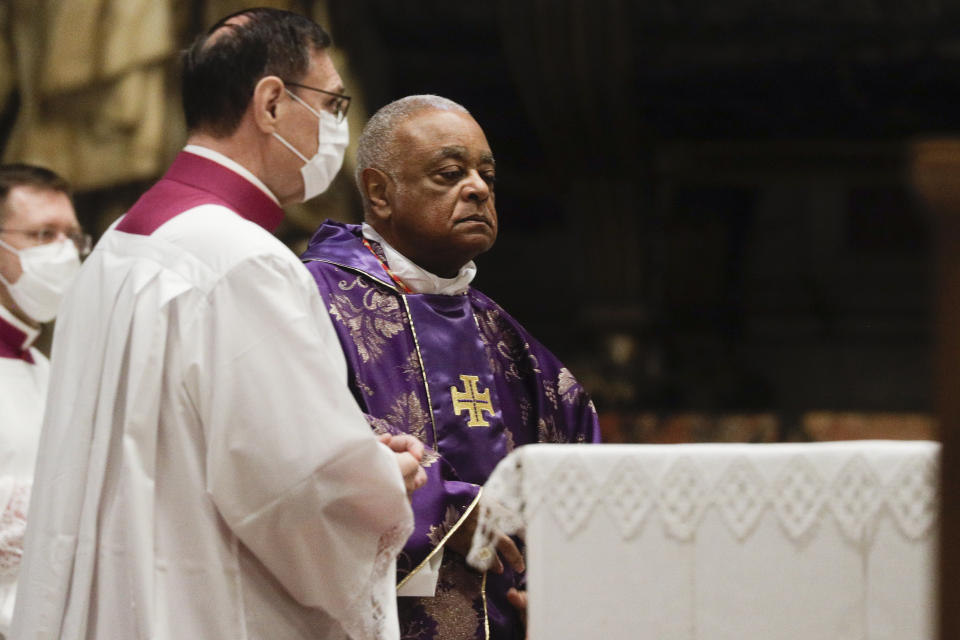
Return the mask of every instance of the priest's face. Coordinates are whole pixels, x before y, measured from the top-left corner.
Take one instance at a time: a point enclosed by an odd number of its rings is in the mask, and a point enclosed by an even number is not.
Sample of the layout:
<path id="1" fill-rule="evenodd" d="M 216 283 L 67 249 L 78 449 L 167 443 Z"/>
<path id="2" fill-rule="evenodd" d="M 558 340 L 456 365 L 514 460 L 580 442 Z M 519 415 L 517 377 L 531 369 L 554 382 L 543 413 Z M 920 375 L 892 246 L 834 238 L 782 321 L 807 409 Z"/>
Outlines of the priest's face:
<path id="1" fill-rule="evenodd" d="M 48 242 L 60 240 L 69 234 L 78 234 L 82 232 L 70 199 L 66 194 L 55 190 L 19 185 L 10 190 L 0 212 L 0 239 L 16 251 L 26 250 Z M 18 255 L 0 245 L 0 273 L 8 282 L 16 283 L 24 273 Z M 17 306 L 4 284 L 0 283 L 0 303 L 29 324 L 37 324 Z"/>
<path id="2" fill-rule="evenodd" d="M 495 162 L 483 131 L 471 116 L 461 112 L 431 109 L 414 114 L 398 127 L 394 139 L 398 158 L 385 237 L 396 249 L 427 270 L 442 277 L 454 277 L 462 266 L 492 246 L 497 236 L 497 218 L 494 201 Z"/>
<path id="3" fill-rule="evenodd" d="M 332 112 L 337 99 L 336 95 L 344 93 L 344 85 L 326 50 L 313 52 L 309 72 L 296 83 L 316 90 L 290 85 L 286 88 L 317 112 L 325 111 Z M 277 132 L 305 157 L 310 159 L 318 150 L 318 128 L 320 124 L 316 116 L 290 96 L 284 94 L 278 106 L 278 117 Z M 271 175 L 267 183 L 283 205 L 304 201 L 304 183 L 300 171 L 305 162 L 274 138 L 269 138 L 274 152 L 271 163 Z"/>

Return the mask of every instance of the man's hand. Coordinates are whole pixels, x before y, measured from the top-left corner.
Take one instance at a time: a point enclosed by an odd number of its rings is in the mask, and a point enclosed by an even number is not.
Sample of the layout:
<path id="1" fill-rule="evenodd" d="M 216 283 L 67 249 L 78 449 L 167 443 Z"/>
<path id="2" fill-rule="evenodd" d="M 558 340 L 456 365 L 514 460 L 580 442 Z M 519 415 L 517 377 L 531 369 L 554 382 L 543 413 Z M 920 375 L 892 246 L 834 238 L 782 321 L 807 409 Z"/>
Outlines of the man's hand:
<path id="1" fill-rule="evenodd" d="M 423 444 L 416 438 L 408 434 L 393 435 L 389 434 L 378 435 L 378 440 L 389 447 L 396 454 L 399 467 L 405 483 L 406 489 L 409 494 L 425 485 L 427 481 L 426 473 L 420 465 L 424 449 Z"/>
<path id="2" fill-rule="evenodd" d="M 502 574 L 504 570 L 504 566 L 500 556 L 517 572 L 523 572 L 525 568 L 523 557 L 515 542 L 508 536 L 501 533 L 497 536 L 496 547 L 498 554 L 494 559 L 493 565 L 489 568 L 495 573 Z M 475 508 L 448 541 L 447 546 L 464 557 L 468 554 L 477 524 L 477 515 L 478 509 Z"/>
<path id="3" fill-rule="evenodd" d="M 520 590 L 512 587 L 507 591 L 506 595 L 508 602 L 516 608 L 521 618 L 524 629 L 527 625 L 527 594 L 525 590 Z"/>

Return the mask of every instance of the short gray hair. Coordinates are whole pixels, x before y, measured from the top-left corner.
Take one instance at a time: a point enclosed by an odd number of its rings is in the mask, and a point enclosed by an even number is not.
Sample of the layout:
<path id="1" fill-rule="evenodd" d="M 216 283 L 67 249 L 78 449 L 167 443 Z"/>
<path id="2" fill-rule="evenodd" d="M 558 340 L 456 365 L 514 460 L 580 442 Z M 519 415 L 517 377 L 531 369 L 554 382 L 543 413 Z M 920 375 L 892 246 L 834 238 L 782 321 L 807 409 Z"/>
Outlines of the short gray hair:
<path id="1" fill-rule="evenodd" d="M 449 99 L 435 95 L 426 94 L 408 96 L 394 101 L 380 108 L 365 125 L 357 143 L 357 158 L 355 170 L 355 180 L 361 196 L 365 214 L 369 209 L 369 201 L 364 189 L 361 177 L 363 170 L 367 168 L 377 168 L 393 177 L 400 156 L 394 144 L 394 138 L 397 128 L 410 117 L 422 111 L 433 110 L 456 111 L 470 115 L 469 111 L 461 105 Z"/>

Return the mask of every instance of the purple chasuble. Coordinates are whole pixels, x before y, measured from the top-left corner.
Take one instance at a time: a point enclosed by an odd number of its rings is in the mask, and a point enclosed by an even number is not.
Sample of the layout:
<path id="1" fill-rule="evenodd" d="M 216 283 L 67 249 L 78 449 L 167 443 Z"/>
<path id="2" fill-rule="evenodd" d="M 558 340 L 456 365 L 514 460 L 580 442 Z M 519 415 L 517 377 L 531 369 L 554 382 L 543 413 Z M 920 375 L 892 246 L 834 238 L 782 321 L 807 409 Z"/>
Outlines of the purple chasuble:
<path id="1" fill-rule="evenodd" d="M 377 257 L 363 245 L 360 227 L 327 221 L 319 228 L 302 257 L 318 285 L 347 358 L 350 388 L 377 433 L 412 433 L 427 445 L 423 463 L 429 483 L 412 496 L 416 527 L 397 563 L 400 584 L 420 569 L 468 514 L 483 484 L 496 464 L 518 445 L 540 442 L 599 442 L 599 427 L 590 397 L 565 367 L 497 304 L 471 287 L 464 295 L 404 294 L 389 277 Z M 435 597 L 400 597 L 401 638 L 423 640 L 462 638 L 523 639 L 525 635 L 517 613 L 504 597 L 510 586 L 523 587 L 523 578 L 507 569 L 503 575 L 476 573 L 455 551 L 445 550 Z"/>
<path id="2" fill-rule="evenodd" d="M 272 232 L 283 219 L 283 209 L 259 188 L 244 177 L 222 165 L 209 159 L 183 150 L 178 155 L 163 177 L 141 196 L 116 227 L 118 231 L 142 235 L 150 235 L 166 222 L 183 212 L 200 205 L 213 204 L 221 205 Z"/>

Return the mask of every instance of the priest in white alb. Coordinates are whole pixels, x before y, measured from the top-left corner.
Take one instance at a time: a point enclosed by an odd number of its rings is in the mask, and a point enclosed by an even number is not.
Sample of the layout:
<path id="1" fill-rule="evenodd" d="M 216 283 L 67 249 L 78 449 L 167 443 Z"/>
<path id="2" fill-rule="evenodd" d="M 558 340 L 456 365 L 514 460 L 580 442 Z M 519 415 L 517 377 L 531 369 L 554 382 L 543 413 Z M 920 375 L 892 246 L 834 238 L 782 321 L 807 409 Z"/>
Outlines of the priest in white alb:
<path id="1" fill-rule="evenodd" d="M 42 324 L 53 320 L 64 292 L 69 289 L 80 265 L 80 258 L 90 250 L 90 238 L 80 228 L 70 196 L 70 187 L 65 180 L 50 170 L 35 165 L 9 164 L 0 166 L 0 640 L 9 632 L 16 595 L 27 513 L 49 377 L 49 360 L 34 344 L 41 332 Z"/>
<path id="2" fill-rule="evenodd" d="M 394 561 L 413 525 L 408 493 L 423 484 L 422 447 L 411 437 L 375 438 L 347 388 L 345 359 L 313 281 L 295 256 L 270 233 L 283 217 L 280 205 L 311 198 L 326 189 L 341 163 L 348 135 L 344 118 L 348 100 L 326 50 L 331 40 L 320 27 L 299 15 L 271 9 L 253 9 L 227 17 L 199 38 L 184 57 L 183 98 L 190 138 L 168 171 L 101 239 L 63 303 L 54 340 L 50 385 L 12 636 L 17 639 L 285 640 L 397 638 Z"/>

